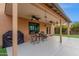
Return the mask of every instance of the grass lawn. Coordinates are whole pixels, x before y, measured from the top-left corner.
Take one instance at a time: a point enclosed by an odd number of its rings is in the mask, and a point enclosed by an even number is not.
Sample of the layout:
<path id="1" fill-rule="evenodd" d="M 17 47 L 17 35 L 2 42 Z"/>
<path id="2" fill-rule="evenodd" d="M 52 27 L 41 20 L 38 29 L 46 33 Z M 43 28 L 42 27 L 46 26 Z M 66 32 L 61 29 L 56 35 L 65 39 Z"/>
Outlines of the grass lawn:
<path id="1" fill-rule="evenodd" d="M 0 48 L 0 56 L 7 56 L 7 53 L 6 48 Z"/>
<path id="2" fill-rule="evenodd" d="M 70 36 L 66 35 L 62 35 L 65 37 L 77 38 L 79 38 L 79 35 L 68 35 Z M 56 36 L 59 36 L 59 34 L 56 34 Z"/>

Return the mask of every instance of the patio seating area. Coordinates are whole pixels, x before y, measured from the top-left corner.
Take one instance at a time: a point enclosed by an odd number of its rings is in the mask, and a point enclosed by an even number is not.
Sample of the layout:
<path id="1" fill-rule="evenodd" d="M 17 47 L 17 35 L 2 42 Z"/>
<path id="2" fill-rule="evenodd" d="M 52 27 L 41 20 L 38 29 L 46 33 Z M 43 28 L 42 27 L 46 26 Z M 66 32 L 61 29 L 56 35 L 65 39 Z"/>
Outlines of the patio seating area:
<path id="1" fill-rule="evenodd" d="M 26 43 L 20 44 L 18 47 L 18 56 L 79 56 L 79 39 L 77 38 L 73 38 L 63 37 L 63 41 L 61 45 L 60 43 L 59 39 L 60 41 L 59 36 L 51 36 L 46 39 L 48 40 L 42 41 L 41 42 L 36 44 Z M 12 54 L 12 47 L 8 47 L 7 49 L 6 47 L 8 55 L 11 56 Z"/>
<path id="2" fill-rule="evenodd" d="M 48 35 L 43 32 L 37 33 L 35 33 L 34 32 L 29 35 L 31 36 L 30 39 L 32 43 L 43 41 L 46 40 L 48 36 L 46 36 Z"/>

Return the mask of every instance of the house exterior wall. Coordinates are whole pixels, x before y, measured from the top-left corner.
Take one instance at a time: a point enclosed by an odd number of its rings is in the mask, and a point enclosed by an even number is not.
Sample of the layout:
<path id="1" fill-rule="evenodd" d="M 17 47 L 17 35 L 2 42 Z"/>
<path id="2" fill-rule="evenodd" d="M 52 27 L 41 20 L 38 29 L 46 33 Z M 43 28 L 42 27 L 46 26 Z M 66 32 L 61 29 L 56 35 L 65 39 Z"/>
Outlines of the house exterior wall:
<path id="1" fill-rule="evenodd" d="M 12 29 L 11 26 L 12 28 L 12 22 L 11 18 L 7 16 L 4 14 L 5 4 L 0 4 L 0 46 L 2 46 L 2 37 L 4 33 Z"/>
<path id="2" fill-rule="evenodd" d="M 28 25 L 28 21 L 24 19 L 19 19 L 18 22 L 18 28 L 23 34 L 24 32 L 24 39 L 25 41 L 29 40 L 29 36 L 28 33 L 29 35 Z"/>

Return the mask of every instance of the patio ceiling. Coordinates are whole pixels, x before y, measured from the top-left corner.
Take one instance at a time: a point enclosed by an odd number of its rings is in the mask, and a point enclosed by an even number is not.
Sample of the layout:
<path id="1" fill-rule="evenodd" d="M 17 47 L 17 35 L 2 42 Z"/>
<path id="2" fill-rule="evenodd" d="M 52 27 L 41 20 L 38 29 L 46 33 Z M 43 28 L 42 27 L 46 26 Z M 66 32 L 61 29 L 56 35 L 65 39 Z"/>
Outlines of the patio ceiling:
<path id="1" fill-rule="evenodd" d="M 40 21 L 47 22 L 48 22 L 48 21 L 49 20 L 44 20 L 46 19 L 45 18 L 45 11 L 42 10 L 38 8 L 31 4 L 26 4 L 22 3 L 24 4 L 20 3 L 22 4 L 18 4 L 18 16 L 21 17 L 28 19 L 31 19 L 32 14 L 33 15 L 40 18 Z M 12 15 L 12 4 L 6 4 L 6 8 L 5 13 L 9 15 Z M 52 19 L 56 20 L 56 21 L 58 20 L 50 15 L 51 14 L 46 13 L 47 17 L 47 19 L 48 19 L 49 19 L 50 22 L 50 20 L 54 21 Z"/>
<path id="2" fill-rule="evenodd" d="M 18 16 L 21 17 L 28 19 L 31 19 L 32 14 L 33 15 L 40 18 L 40 21 L 45 22 L 53 21 L 54 22 L 59 22 L 59 18 L 52 15 L 46 11 L 39 8 L 32 4 L 28 4 L 27 2 L 27 4 L 23 3 L 19 3 L 21 4 L 18 4 Z M 6 4 L 5 11 L 6 14 L 8 15 L 12 15 L 12 4 L 8 3 L 10 4 Z M 45 13 L 47 17 L 47 21 L 45 18 Z M 52 18 L 52 16 L 53 16 L 53 17 Z"/>

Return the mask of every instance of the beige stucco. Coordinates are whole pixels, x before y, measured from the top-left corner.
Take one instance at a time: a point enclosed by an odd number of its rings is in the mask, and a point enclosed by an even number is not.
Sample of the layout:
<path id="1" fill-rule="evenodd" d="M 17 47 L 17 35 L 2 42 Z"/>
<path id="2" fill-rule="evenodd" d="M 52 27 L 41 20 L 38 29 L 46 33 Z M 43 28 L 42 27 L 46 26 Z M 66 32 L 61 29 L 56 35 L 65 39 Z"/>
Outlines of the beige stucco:
<path id="1" fill-rule="evenodd" d="M 11 18 L 7 16 L 4 14 L 5 4 L 0 4 L 0 46 L 2 46 L 2 35 L 6 32 L 12 29 L 11 26 L 12 28 L 12 22 Z"/>

